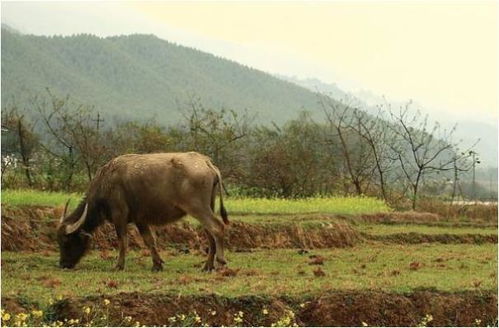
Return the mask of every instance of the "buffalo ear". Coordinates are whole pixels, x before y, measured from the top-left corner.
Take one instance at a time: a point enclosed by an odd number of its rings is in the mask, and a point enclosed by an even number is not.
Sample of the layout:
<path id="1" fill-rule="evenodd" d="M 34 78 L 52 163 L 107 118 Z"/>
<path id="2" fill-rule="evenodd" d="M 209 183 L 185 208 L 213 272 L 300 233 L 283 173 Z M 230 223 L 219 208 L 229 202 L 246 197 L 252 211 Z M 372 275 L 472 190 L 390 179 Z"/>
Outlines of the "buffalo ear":
<path id="1" fill-rule="evenodd" d="M 85 221 L 88 209 L 88 204 L 86 204 L 83 212 L 80 218 L 75 223 L 67 225 L 65 228 L 65 230 L 66 234 L 70 234 L 78 230 Z"/>

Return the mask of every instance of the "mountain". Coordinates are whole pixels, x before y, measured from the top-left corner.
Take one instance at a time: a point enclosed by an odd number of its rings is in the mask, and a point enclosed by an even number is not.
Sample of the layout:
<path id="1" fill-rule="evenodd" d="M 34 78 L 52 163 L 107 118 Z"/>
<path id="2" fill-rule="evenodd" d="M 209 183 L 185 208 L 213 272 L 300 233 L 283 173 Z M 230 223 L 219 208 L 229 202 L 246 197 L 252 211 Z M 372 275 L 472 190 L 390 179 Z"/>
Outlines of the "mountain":
<path id="1" fill-rule="evenodd" d="M 193 97 L 199 98 L 204 107 L 235 109 L 238 113 L 247 110 L 252 115 L 256 115 L 256 122 L 265 123 L 273 121 L 279 124 L 296 117 L 298 112 L 308 109 L 318 120 L 323 117 L 316 92 L 325 93 L 334 99 L 358 106 L 368 112 L 375 113 L 376 99 L 383 99 L 368 92 L 351 95 L 333 84 L 328 84 L 316 79 L 301 80 L 283 76 L 276 77 L 258 70 L 200 51 L 167 42 L 152 35 L 140 35 L 120 36 L 102 38 L 86 34 L 65 37 L 25 35 L 2 23 L 2 60 L 1 73 L 2 91 L 1 98 L 3 106 L 14 103 L 20 106 L 29 106 L 31 97 L 44 93 L 47 87 L 54 94 L 61 96 L 69 95 L 77 102 L 94 106 L 105 117 L 119 119 L 154 119 L 161 124 L 174 124 L 180 118 L 179 107 L 186 107 Z M 467 121 L 458 121 L 456 137 L 470 144 L 478 138 L 482 139 L 476 148 L 481 157 L 483 165 L 497 167 L 497 125 Z"/>
<path id="2" fill-rule="evenodd" d="M 3 31 L 4 29 L 9 32 L 14 33 L 20 34 L 20 31 L 12 27 L 11 26 L 4 23 L 1 23 L 1 27 Z"/>
<path id="3" fill-rule="evenodd" d="M 416 103 L 415 107 L 421 109 L 422 114 L 428 114 L 430 118 L 436 119 L 445 129 L 451 129 L 454 125 L 458 125 L 454 134 L 455 141 L 462 143 L 462 148 L 470 147 L 480 139 L 474 148 L 478 153 L 481 159 L 481 164 L 484 168 L 491 167 L 496 168 L 498 165 L 498 129 L 497 122 L 483 123 L 485 122 L 477 122 L 471 119 L 466 120 L 462 119 L 450 119 L 441 115 L 437 116 L 435 114 Z M 323 93 L 337 100 L 355 104 L 367 112 L 376 115 L 377 112 L 376 105 L 380 104 L 384 104 L 388 101 L 394 108 L 405 105 L 403 103 L 390 101 L 367 90 L 361 90 L 354 93 L 349 93 L 342 90 L 335 84 L 329 84 L 314 78 L 303 79 L 279 75 L 280 78 L 313 91 Z"/>
<path id="4" fill-rule="evenodd" d="M 240 112 L 247 109 L 249 113 L 257 115 L 257 122 L 270 122 L 283 123 L 304 109 L 321 116 L 317 95 L 307 89 L 279 79 L 268 74 L 210 54 L 168 42 L 151 35 L 132 35 L 101 38 L 93 35 L 83 34 L 72 36 L 37 36 L 20 34 L 2 26 L 2 104 L 14 102 L 22 107 L 35 95 L 43 93 L 47 87 L 54 94 L 62 96 L 69 94 L 74 101 L 94 106 L 102 115 L 117 118 L 140 119 L 155 117 L 158 122 L 172 125 L 180 116 L 179 107 L 186 106 L 193 97 L 199 98 L 204 107 L 220 108 L 225 107 Z"/>
<path id="5" fill-rule="evenodd" d="M 313 91 L 328 95 L 333 98 L 340 100 L 347 99 L 353 97 L 349 93 L 345 92 L 339 88 L 336 84 L 332 84 L 323 82 L 319 79 L 313 78 L 300 79 L 296 77 L 291 77 L 284 75 L 276 74 L 277 77 L 281 79 L 298 85 Z"/>

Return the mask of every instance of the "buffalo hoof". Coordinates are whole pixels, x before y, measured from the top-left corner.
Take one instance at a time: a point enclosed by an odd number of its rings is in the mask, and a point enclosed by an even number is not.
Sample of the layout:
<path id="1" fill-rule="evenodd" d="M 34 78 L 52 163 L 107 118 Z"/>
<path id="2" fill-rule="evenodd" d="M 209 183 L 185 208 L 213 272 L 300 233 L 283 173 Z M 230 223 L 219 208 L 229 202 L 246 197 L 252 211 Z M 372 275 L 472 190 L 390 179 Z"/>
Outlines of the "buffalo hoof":
<path id="1" fill-rule="evenodd" d="M 210 272 L 214 270 L 215 269 L 213 263 L 210 263 L 206 262 L 203 267 L 202 270 L 202 271 L 206 272 Z"/>
<path id="2" fill-rule="evenodd" d="M 228 263 L 224 260 L 216 259 L 216 263 L 215 268 L 216 270 L 220 270 L 226 268 L 227 264 Z"/>
<path id="3" fill-rule="evenodd" d="M 227 263 L 225 259 L 216 258 L 217 263 L 222 266 L 225 266 Z"/>
<path id="4" fill-rule="evenodd" d="M 153 265 L 152 270 L 152 272 L 158 272 L 163 271 L 163 266 L 161 264 L 157 265 L 155 265 L 157 264 Z"/>

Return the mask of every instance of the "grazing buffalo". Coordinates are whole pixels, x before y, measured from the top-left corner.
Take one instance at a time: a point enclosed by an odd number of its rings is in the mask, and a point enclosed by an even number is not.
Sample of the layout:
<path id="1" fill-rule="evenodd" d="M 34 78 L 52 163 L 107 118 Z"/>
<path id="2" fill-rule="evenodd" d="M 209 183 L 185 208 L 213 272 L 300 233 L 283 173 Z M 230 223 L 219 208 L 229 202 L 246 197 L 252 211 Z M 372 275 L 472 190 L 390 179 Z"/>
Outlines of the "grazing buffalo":
<path id="1" fill-rule="evenodd" d="M 73 212 L 67 216 L 67 202 L 58 228 L 57 235 L 60 251 L 60 267 L 65 268 L 73 268 L 89 248 L 92 232 L 106 220 L 114 224 L 119 241 L 119 256 L 116 268 L 120 270 L 124 268 L 127 245 L 127 224 L 133 222 L 137 227 L 151 253 L 153 262 L 153 271 L 162 270 L 162 260 L 158 254 L 151 225 L 160 225 L 175 222 L 188 214 L 197 219 L 202 224 L 208 237 L 209 245 L 209 254 L 203 270 L 211 271 L 215 266 L 214 259 L 221 266 L 226 264 L 224 257 L 224 225 L 229 223 L 222 196 L 222 179 L 219 171 L 207 156 L 194 152 L 182 153 L 130 154 L 117 157 L 103 166 L 92 180 L 83 200 Z M 224 224 L 214 214 L 216 191 L 220 193 L 220 213 L 223 219 Z"/>

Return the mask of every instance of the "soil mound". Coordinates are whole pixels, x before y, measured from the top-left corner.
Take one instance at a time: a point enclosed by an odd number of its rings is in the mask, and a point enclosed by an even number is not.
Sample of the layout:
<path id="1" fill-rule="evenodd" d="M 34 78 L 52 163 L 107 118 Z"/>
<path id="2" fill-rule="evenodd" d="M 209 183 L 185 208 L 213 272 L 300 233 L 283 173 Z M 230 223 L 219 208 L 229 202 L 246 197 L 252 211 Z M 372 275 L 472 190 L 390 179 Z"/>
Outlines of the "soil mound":
<path id="1" fill-rule="evenodd" d="M 437 214 L 426 212 L 422 212 L 409 211 L 405 212 L 392 212 L 369 214 L 361 215 L 361 219 L 365 222 L 380 223 L 433 223 L 438 222 L 444 220 L 441 216 Z"/>
<path id="2" fill-rule="evenodd" d="M 493 234 L 424 234 L 413 232 L 407 233 L 398 233 L 386 235 L 372 235 L 364 233 L 362 234 L 366 239 L 399 244 L 410 244 L 431 243 L 454 244 L 473 244 L 496 243 L 498 242 L 498 236 Z"/>
<path id="3" fill-rule="evenodd" d="M 482 326 L 496 324 L 497 316 L 497 295 L 492 291 L 449 293 L 433 291 L 418 291 L 406 294 L 401 294 L 376 291 L 340 291 L 307 298 L 296 297 L 246 296 L 233 298 L 214 295 L 194 295 L 188 296 L 133 293 L 123 293 L 112 296 L 98 296 L 79 299 L 65 299 L 53 305 L 51 311 L 53 318 L 61 321 L 65 319 L 82 318 L 84 323 L 86 318 L 82 313 L 82 308 L 89 307 L 96 311 L 103 308 L 104 299 L 111 301 L 108 310 L 110 321 L 106 324 L 123 325 L 123 318 L 132 317 L 131 325 L 136 321 L 148 326 L 180 326 L 189 325 L 198 326 L 206 324 L 210 326 L 270 326 L 274 324 L 278 326 L 296 324 L 302 326 L 361 326 L 365 324 L 372 326 L 419 326 L 424 322 L 429 326 L 476 326 L 478 321 Z M 5 310 L 12 312 L 15 302 L 11 299 L 1 299 Z"/>

